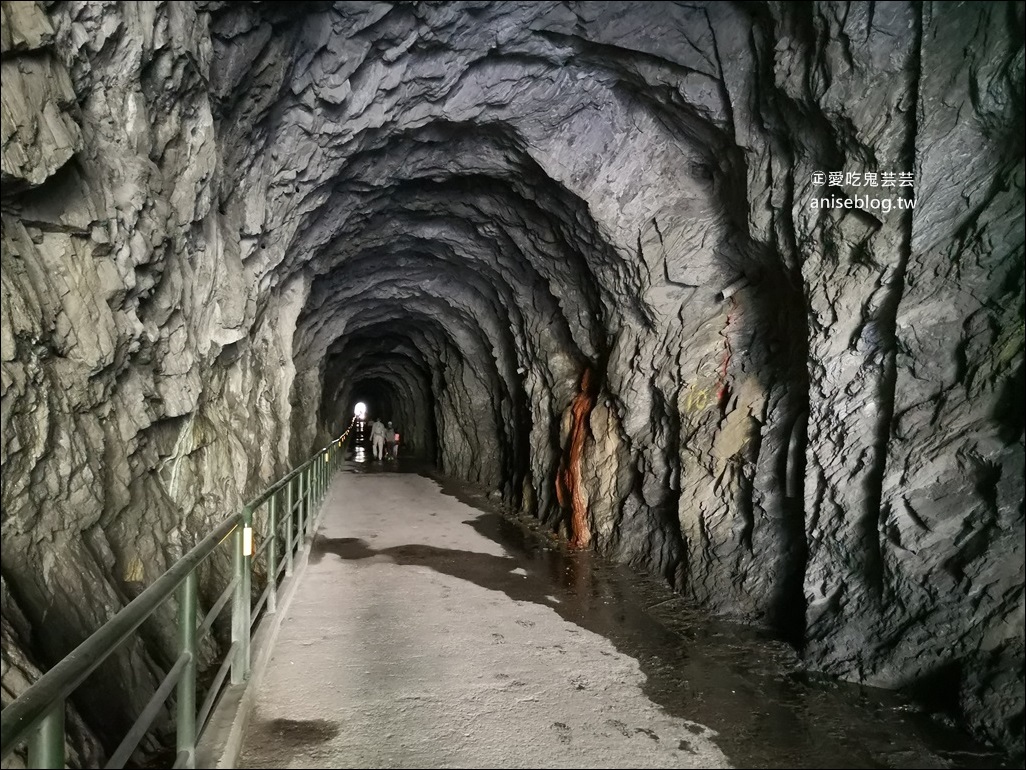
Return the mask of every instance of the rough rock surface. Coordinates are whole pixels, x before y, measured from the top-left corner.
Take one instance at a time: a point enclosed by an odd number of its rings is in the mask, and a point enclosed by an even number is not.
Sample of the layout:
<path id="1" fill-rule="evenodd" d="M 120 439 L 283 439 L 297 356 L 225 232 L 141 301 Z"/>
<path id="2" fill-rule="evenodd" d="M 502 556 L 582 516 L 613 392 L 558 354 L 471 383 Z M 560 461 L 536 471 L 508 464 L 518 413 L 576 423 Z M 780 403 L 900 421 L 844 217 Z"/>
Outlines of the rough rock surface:
<path id="1" fill-rule="evenodd" d="M 434 458 L 449 475 L 485 485 L 565 533 L 567 522 L 555 499 L 555 477 L 580 372 L 592 366 L 602 382 L 581 464 L 596 548 L 665 578 L 683 593 L 726 615 L 771 626 L 801 647 L 809 663 L 842 677 L 888 686 L 918 686 L 960 708 L 979 734 L 1022 751 L 1024 694 L 1024 216 L 1022 4 L 847 3 L 86 3 L 3 3 L 2 480 L 4 582 L 32 637 L 31 658 L 43 668 L 61 657 L 171 563 L 215 521 L 344 425 L 358 396 L 399 423 L 408 449 Z M 104 686 L 76 701 L 96 735 L 107 736 L 141 706 L 169 657 L 174 634 L 159 622 L 112 660 Z M 893 209 L 819 208 L 819 198 L 870 195 Z M 866 187 L 865 173 L 911 173 L 914 187 Z M 25 638 L 4 628 L 5 655 L 25 655 Z M 834 171 L 861 175 L 829 188 L 814 175 Z M 127 692 L 127 712 L 89 707 Z M 216 562 L 204 584 L 210 602 L 223 566 Z"/>

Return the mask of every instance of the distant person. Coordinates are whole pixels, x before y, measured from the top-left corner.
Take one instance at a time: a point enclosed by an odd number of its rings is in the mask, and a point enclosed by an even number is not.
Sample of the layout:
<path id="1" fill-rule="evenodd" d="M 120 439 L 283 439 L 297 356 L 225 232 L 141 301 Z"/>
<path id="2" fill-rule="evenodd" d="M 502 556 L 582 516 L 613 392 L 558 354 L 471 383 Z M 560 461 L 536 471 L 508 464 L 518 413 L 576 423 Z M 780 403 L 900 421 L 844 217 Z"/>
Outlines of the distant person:
<path id="1" fill-rule="evenodd" d="M 387 437 L 390 435 L 390 431 L 386 427 L 377 417 L 371 427 L 371 434 L 372 450 L 374 459 L 380 461 L 383 459 L 383 452 Z"/>
<path id="2" fill-rule="evenodd" d="M 397 427 L 394 427 L 394 438 L 393 442 L 392 453 L 393 459 L 397 460 L 399 447 L 400 443 L 400 434 L 398 431 Z"/>
<path id="3" fill-rule="evenodd" d="M 390 459 L 394 459 L 395 453 L 395 439 L 396 433 L 392 421 L 388 421 L 385 427 L 385 440 L 388 456 Z"/>

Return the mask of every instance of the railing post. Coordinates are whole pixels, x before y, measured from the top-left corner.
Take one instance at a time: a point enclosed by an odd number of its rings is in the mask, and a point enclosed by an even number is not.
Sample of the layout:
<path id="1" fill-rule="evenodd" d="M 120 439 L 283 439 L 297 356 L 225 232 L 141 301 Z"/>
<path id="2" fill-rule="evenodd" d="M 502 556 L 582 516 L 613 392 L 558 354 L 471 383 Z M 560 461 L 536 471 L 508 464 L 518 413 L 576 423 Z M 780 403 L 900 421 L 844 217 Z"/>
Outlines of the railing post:
<path id="1" fill-rule="evenodd" d="M 321 471 L 323 453 L 317 455 L 315 462 L 316 472 L 314 479 L 314 492 L 313 505 L 311 513 L 307 520 L 307 533 L 308 537 L 312 537 L 315 522 L 320 503 Z"/>
<path id="2" fill-rule="evenodd" d="M 232 684 L 242 684 L 249 676 L 249 655 L 251 600 L 251 580 L 250 575 L 252 554 L 252 511 L 247 507 L 243 509 L 241 520 L 235 531 L 234 539 L 234 572 L 237 582 L 233 598 L 232 621 L 232 642 L 238 646 L 232 663 L 231 678 Z"/>
<path id="3" fill-rule="evenodd" d="M 318 457 L 317 465 L 319 469 L 317 503 L 315 515 L 308 524 L 310 531 L 311 537 L 313 536 L 314 526 L 317 519 L 323 497 L 324 485 L 324 454 L 322 451 Z"/>
<path id="4" fill-rule="evenodd" d="M 293 575 L 293 541 L 294 507 L 293 480 L 290 479 L 286 486 L 286 512 L 287 518 L 285 531 L 286 535 L 285 551 L 286 563 L 285 574 L 287 578 Z"/>
<path id="5" fill-rule="evenodd" d="M 39 723 L 29 740 L 28 751 L 28 768 L 56 768 L 63 769 L 65 765 L 65 758 L 64 754 L 65 742 L 64 724 L 65 720 L 65 701 L 62 699 L 52 707 Z"/>
<path id="6" fill-rule="evenodd" d="M 180 589 L 178 629 L 179 637 L 179 655 L 188 655 L 188 661 L 185 665 L 177 685 L 177 755 L 188 754 L 187 767 L 195 767 L 196 723 L 196 684 L 197 664 L 196 660 L 197 602 L 198 575 L 195 569 L 188 574 Z"/>
<path id="7" fill-rule="evenodd" d="M 305 517 L 303 534 L 303 538 L 301 542 L 301 546 L 305 547 L 310 521 L 312 517 L 312 510 L 311 501 L 312 497 L 313 481 L 312 477 L 315 472 L 314 468 L 308 468 L 306 472 L 306 485 L 305 510 Z M 316 466 L 316 461 L 312 464 Z"/>
<path id="8" fill-rule="evenodd" d="M 324 467 L 323 463 L 324 455 L 322 451 L 318 456 L 316 464 L 318 469 L 317 476 L 316 507 L 319 508 L 323 495 L 323 473 Z"/>
<path id="9" fill-rule="evenodd" d="M 308 481 L 309 468 L 302 470 L 299 475 L 297 489 L 297 538 L 296 551 L 298 556 L 304 544 L 306 503 L 309 486 Z"/>
<path id="10" fill-rule="evenodd" d="M 277 595 L 277 579 L 278 567 L 277 544 L 277 501 L 278 493 L 274 492 L 268 502 L 269 535 L 271 539 L 268 550 L 268 560 L 267 573 L 268 587 L 267 610 L 268 614 L 276 613 Z"/>

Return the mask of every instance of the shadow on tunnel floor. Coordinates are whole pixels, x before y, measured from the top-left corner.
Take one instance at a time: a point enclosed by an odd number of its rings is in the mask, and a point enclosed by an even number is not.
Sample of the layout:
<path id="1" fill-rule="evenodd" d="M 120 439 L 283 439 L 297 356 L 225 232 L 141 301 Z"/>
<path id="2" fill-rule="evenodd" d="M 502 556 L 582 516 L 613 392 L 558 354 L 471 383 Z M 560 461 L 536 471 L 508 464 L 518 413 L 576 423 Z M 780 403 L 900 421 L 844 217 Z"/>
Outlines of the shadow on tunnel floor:
<path id="1" fill-rule="evenodd" d="M 449 495 L 482 513 L 462 522 L 503 547 L 508 555 L 504 556 L 412 543 L 377 550 L 359 538 L 315 538 L 310 559 L 315 563 L 331 555 L 350 562 L 382 556 L 397 564 L 425 567 L 507 595 L 515 601 L 543 604 L 568 621 L 610 640 L 621 652 L 637 660 L 645 676 L 644 693 L 672 715 L 702 723 L 719 733 L 715 741 L 737 767 L 890 767 L 1009 768 L 1023 765 L 993 748 L 980 745 L 948 717 L 900 693 L 843 682 L 804 669 L 794 649 L 760 629 L 720 620 L 694 607 L 658 581 L 590 552 L 573 552 L 535 519 L 511 514 L 480 489 L 441 477 L 433 466 L 408 457 L 406 464 L 349 465 L 350 472 L 415 472 L 434 480 Z"/>

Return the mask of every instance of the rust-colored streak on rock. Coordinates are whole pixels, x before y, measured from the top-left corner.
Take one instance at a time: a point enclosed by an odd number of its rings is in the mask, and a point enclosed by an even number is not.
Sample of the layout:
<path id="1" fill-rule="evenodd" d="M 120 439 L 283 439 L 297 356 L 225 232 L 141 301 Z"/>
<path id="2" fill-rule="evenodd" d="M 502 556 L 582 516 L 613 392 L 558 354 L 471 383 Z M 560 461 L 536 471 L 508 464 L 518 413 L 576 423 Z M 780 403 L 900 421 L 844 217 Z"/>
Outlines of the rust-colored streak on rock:
<path id="1" fill-rule="evenodd" d="M 571 508 L 571 535 L 568 547 L 575 549 L 584 549 L 590 545 L 591 535 L 587 517 L 587 507 L 581 487 L 581 461 L 587 436 L 588 419 L 597 399 L 594 386 L 595 378 L 591 368 L 586 368 L 582 374 L 578 392 L 571 407 L 571 423 L 569 440 L 557 474 L 557 499 L 562 509 Z"/>

